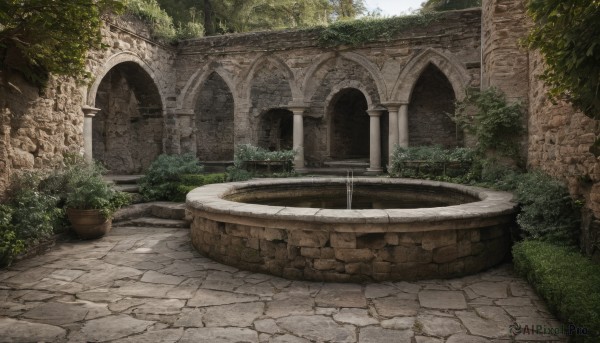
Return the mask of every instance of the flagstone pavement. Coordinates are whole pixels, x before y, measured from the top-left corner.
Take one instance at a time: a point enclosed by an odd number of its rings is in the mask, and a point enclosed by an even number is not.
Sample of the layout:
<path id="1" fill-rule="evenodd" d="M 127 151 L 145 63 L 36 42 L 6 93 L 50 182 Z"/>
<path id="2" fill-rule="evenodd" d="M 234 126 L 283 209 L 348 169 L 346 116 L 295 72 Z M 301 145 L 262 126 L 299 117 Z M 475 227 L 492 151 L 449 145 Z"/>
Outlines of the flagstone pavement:
<path id="1" fill-rule="evenodd" d="M 513 274 L 510 263 L 476 275 L 456 279 L 364 284 L 337 284 L 297 281 L 243 271 L 217 263 L 198 254 L 190 244 L 188 229 L 118 227 L 103 239 L 63 242 L 44 255 L 22 261 L 0 272 L 0 342 L 278 342 L 354 342 L 467 343 L 502 342 L 567 342 L 564 337 L 534 334 L 526 329 L 533 326 L 552 327 L 560 326 L 528 284 Z M 525 331 L 514 336 L 509 328 L 516 323 Z"/>

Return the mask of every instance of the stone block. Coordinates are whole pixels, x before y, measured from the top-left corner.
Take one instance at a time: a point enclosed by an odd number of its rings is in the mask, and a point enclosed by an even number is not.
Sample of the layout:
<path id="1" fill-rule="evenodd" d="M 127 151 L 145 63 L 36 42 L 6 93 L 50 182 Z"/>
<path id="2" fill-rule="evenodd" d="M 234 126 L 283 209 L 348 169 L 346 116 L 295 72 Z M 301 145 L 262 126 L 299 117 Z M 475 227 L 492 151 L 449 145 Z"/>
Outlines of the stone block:
<path id="1" fill-rule="evenodd" d="M 286 230 L 281 229 L 269 228 L 264 228 L 264 230 L 262 234 L 263 239 L 270 241 L 279 240 L 283 241 L 287 240 L 287 234 Z"/>
<path id="2" fill-rule="evenodd" d="M 387 245 L 398 245 L 399 243 L 399 238 L 397 233 L 386 233 L 385 236 L 385 241 Z"/>
<path id="3" fill-rule="evenodd" d="M 439 247 L 442 247 L 456 244 L 456 230 L 442 230 L 438 231 L 427 232 L 423 233 L 422 243 L 422 247 L 427 250 L 432 250 Z"/>
<path id="4" fill-rule="evenodd" d="M 313 262 L 313 268 L 319 270 L 334 270 L 339 262 L 334 259 L 315 259 Z"/>
<path id="5" fill-rule="evenodd" d="M 314 258 L 320 258 L 321 256 L 321 252 L 319 248 L 315 248 L 303 247 L 300 250 L 300 254 L 305 257 Z"/>
<path id="6" fill-rule="evenodd" d="M 433 261 L 436 263 L 447 263 L 456 260 L 459 256 L 458 249 L 457 247 L 453 245 L 454 246 L 447 246 L 439 248 L 436 248 L 433 252 Z"/>
<path id="7" fill-rule="evenodd" d="M 325 247 L 320 249 L 321 256 L 319 257 L 326 259 L 331 259 L 335 258 L 335 251 L 334 249 L 329 247 Z"/>
<path id="8" fill-rule="evenodd" d="M 258 238 L 250 238 L 246 240 L 246 246 L 250 248 L 255 250 L 259 250 L 260 245 L 259 240 Z"/>
<path id="9" fill-rule="evenodd" d="M 364 248 L 371 249 L 380 249 L 386 246 L 385 233 L 371 233 L 373 234 L 368 234 L 356 237 L 356 247 L 360 249 Z"/>
<path id="10" fill-rule="evenodd" d="M 367 262 L 371 261 L 374 257 L 373 252 L 369 249 L 346 249 L 340 248 L 335 250 L 335 255 L 336 259 L 346 262 L 350 263 L 355 262 Z"/>
<path id="11" fill-rule="evenodd" d="M 393 252 L 391 258 L 391 262 L 401 263 L 408 262 L 413 262 L 426 263 L 432 261 L 432 253 L 418 246 L 410 245 L 401 245 L 393 248 Z"/>
<path id="12" fill-rule="evenodd" d="M 260 249 L 260 255 L 263 257 L 268 257 L 275 258 L 276 250 L 277 245 L 274 243 L 270 241 L 265 240 L 261 240 L 259 241 Z"/>
<path id="13" fill-rule="evenodd" d="M 373 262 L 372 267 L 373 265 L 373 273 L 389 273 L 391 270 L 391 263 L 389 262 Z"/>
<path id="14" fill-rule="evenodd" d="M 398 233 L 399 244 L 419 244 L 422 242 L 423 238 L 423 233 L 421 232 L 412 232 L 408 233 Z"/>
<path id="15" fill-rule="evenodd" d="M 483 242 L 483 240 L 488 240 L 504 236 L 508 229 L 504 227 L 500 226 L 492 226 L 494 227 L 482 228 L 480 230 L 480 238 Z"/>
<path id="16" fill-rule="evenodd" d="M 289 279 L 297 280 L 302 279 L 303 275 L 303 271 L 299 269 L 293 268 L 284 268 L 283 271 L 283 277 Z"/>
<path id="17" fill-rule="evenodd" d="M 317 231 L 294 230 L 290 232 L 288 244 L 295 246 L 302 247 L 324 247 L 329 238 L 327 232 Z"/>
<path id="18" fill-rule="evenodd" d="M 302 269 L 306 266 L 306 260 L 304 257 L 298 256 L 293 260 L 292 259 L 291 265 L 292 267 Z"/>
<path id="19" fill-rule="evenodd" d="M 356 234 L 352 233 L 342 233 L 332 232 L 330 236 L 331 242 L 331 247 L 336 248 L 356 248 Z"/>

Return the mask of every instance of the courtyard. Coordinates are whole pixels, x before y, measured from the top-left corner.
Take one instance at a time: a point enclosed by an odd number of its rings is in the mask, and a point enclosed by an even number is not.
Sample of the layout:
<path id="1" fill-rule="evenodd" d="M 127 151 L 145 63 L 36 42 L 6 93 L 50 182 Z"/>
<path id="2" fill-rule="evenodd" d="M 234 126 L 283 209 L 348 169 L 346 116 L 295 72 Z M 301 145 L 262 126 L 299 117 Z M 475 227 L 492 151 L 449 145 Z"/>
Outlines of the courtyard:
<path id="1" fill-rule="evenodd" d="M 107 236 L 93 241 L 68 240 L 60 242 L 46 254 L 22 261 L 0 271 L 0 342 L 342 342 L 482 343 L 493 342 L 567 342 L 564 337 L 536 333 L 534 327 L 548 331 L 561 327 L 526 281 L 513 273 L 511 264 L 505 264 L 476 275 L 456 279 L 358 284 L 345 284 L 297 281 L 244 271 L 215 262 L 198 254 L 190 243 L 189 230 L 184 228 L 116 227 Z M 522 330 L 519 335 L 515 330 L 518 324 Z"/>

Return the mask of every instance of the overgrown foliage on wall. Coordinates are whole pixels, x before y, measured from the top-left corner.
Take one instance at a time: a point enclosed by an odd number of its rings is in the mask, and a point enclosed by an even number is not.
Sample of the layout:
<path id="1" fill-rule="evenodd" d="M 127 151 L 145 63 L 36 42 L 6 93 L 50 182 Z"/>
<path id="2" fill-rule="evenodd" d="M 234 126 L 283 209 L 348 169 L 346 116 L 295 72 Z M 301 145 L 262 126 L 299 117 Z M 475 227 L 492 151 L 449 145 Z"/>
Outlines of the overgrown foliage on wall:
<path id="1" fill-rule="evenodd" d="M 429 0 L 424 2 L 422 7 L 422 11 L 443 11 L 456 10 L 477 7 L 481 7 L 481 0 Z"/>
<path id="2" fill-rule="evenodd" d="M 10 71 L 17 71 L 21 73 L 31 82 L 39 86 L 45 85 L 49 73 L 79 77 L 89 76 L 84 69 L 88 49 L 97 49 L 101 47 L 101 34 L 102 16 L 110 12 L 118 11 L 123 7 L 119 0 L 94 0 L 60 1 L 34 0 L 23 1 L 15 0 L 0 1 L 0 69 L 3 74 Z"/>
<path id="3" fill-rule="evenodd" d="M 184 39 L 200 37 L 204 36 L 204 26 L 194 18 L 184 23 L 180 22 L 175 26 L 172 18 L 159 4 L 156 0 L 124 0 L 128 13 L 132 14 L 147 22 L 151 29 L 153 37 L 159 40 L 170 42 L 179 39 Z"/>
<path id="4" fill-rule="evenodd" d="M 550 86 L 550 95 L 556 98 L 564 98 L 571 102 L 575 107 L 594 119 L 600 119 L 600 2 L 585 0 L 570 1 L 558 0 L 531 0 L 527 2 L 528 13 L 535 22 L 528 40 L 530 48 L 539 49 L 547 66 L 541 78 Z"/>
<path id="5" fill-rule="evenodd" d="M 431 12 L 424 12 L 411 15 L 387 18 L 368 18 L 349 21 L 340 21 L 323 28 L 319 35 L 319 43 L 324 46 L 347 45 L 357 45 L 376 40 L 388 40 L 393 38 L 403 31 L 417 27 L 423 27 L 428 25 L 438 18 L 438 14 Z"/>
<path id="6" fill-rule="evenodd" d="M 494 87 L 483 91 L 477 90 L 469 90 L 464 100 L 457 103 L 454 119 L 458 125 L 472 134 L 476 143 L 476 149 L 483 155 L 488 152 L 492 152 L 497 155 L 513 158 L 515 160 L 519 160 L 519 143 L 524 133 L 524 107 L 519 103 L 508 103 L 504 94 Z"/>

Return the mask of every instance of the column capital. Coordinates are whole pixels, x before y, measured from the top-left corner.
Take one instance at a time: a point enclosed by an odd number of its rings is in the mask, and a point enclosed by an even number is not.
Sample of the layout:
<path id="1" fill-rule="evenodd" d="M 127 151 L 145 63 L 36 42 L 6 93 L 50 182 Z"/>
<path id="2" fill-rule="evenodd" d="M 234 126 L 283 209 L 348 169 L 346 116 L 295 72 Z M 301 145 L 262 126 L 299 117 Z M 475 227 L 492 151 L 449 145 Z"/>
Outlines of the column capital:
<path id="1" fill-rule="evenodd" d="M 384 108 L 374 108 L 366 111 L 370 117 L 381 117 L 384 111 L 386 111 L 386 109 Z"/>
<path id="2" fill-rule="evenodd" d="M 94 117 L 101 109 L 86 105 L 85 105 L 81 108 L 83 112 L 85 117 Z"/>
<path id="3" fill-rule="evenodd" d="M 381 104 L 386 107 L 389 111 L 391 111 L 395 112 L 399 110 L 401 106 L 405 105 L 409 105 L 408 104 L 407 102 L 386 102 Z"/>
<path id="4" fill-rule="evenodd" d="M 300 115 L 304 116 L 304 112 L 306 111 L 307 107 L 305 106 L 299 106 L 291 105 L 286 108 L 290 111 L 293 112 L 294 115 Z"/>

